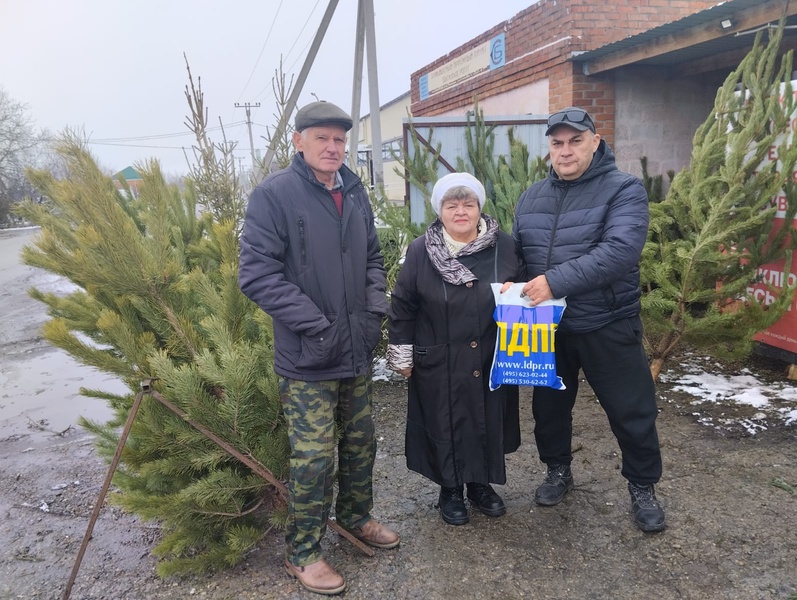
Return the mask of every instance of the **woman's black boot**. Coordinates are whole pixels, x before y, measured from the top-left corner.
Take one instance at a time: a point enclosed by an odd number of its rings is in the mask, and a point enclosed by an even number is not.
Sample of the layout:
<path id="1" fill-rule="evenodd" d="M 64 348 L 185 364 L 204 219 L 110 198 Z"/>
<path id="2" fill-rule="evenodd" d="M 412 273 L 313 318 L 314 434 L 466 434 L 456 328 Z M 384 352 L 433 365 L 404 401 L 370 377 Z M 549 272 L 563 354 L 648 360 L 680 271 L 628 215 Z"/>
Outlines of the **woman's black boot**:
<path id="1" fill-rule="evenodd" d="M 469 520 L 468 513 L 464 501 L 462 485 L 458 487 L 441 487 L 439 498 L 439 506 L 442 518 L 447 523 L 453 525 L 461 525 L 466 524 Z"/>
<path id="2" fill-rule="evenodd" d="M 488 516 L 495 517 L 503 515 L 507 510 L 503 501 L 490 485 L 474 483 L 467 483 L 467 496 L 472 506 L 479 509 L 483 513 Z"/>

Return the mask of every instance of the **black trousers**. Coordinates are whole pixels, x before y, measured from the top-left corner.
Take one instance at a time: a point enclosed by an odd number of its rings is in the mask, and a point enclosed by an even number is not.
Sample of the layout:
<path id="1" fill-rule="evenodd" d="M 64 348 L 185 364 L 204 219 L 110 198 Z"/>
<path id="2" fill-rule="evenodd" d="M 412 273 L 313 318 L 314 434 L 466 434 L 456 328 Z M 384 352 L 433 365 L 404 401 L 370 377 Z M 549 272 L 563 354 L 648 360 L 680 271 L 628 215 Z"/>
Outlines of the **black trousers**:
<path id="1" fill-rule="evenodd" d="M 579 384 L 579 369 L 583 370 L 586 379 L 594 391 L 606 414 L 622 453 L 622 475 L 631 482 L 642 484 L 657 483 L 661 476 L 662 464 L 659 443 L 655 424 L 657 413 L 654 384 L 642 343 L 642 325 L 639 317 L 617 320 L 593 332 L 574 334 L 555 333 L 557 375 L 563 379 L 567 389 L 559 391 L 545 387 L 535 387 L 533 394 L 532 410 L 535 421 L 535 437 L 540 459 L 548 465 L 571 464 L 572 415 Z"/>

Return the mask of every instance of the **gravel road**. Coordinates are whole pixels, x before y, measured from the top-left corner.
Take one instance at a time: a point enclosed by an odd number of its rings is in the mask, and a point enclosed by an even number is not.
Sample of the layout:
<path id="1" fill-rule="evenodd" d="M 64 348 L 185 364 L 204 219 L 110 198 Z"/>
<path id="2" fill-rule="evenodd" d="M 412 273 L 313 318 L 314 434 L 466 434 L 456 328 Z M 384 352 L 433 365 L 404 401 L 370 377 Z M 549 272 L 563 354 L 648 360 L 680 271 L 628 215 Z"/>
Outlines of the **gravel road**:
<path id="1" fill-rule="evenodd" d="M 617 447 L 599 406 L 584 384 L 575 409 L 574 464 L 575 488 L 558 507 L 540 508 L 533 503 L 533 492 L 543 473 L 534 446 L 528 393 L 522 395 L 522 447 L 508 458 L 508 485 L 499 487 L 509 512 L 497 520 L 473 513 L 469 524 L 457 528 L 444 524 L 435 508 L 436 486 L 406 469 L 402 452 L 406 389 L 403 383 L 377 383 L 374 412 L 380 439 L 375 475 L 375 516 L 401 532 L 402 546 L 367 558 L 332 532 L 323 541 L 330 562 L 345 576 L 349 587 L 342 597 L 353 600 L 392 599 L 577 599 L 636 600 L 640 598 L 710 600 L 797 599 L 797 430 L 793 427 L 772 427 L 755 435 L 719 431 L 700 424 L 689 395 L 660 383 L 660 429 L 666 472 L 657 490 L 668 516 L 668 529 L 661 534 L 643 534 L 634 527 Z M 45 318 L 43 308 L 25 296 L 26 286 L 46 284 L 48 276 L 10 260 L 29 234 L 0 234 L 0 304 L 3 308 L 0 359 L 0 599 L 60 599 L 108 466 L 95 455 L 91 436 L 74 425 L 78 413 L 101 419 L 107 409 L 77 397 L 77 388 L 116 385 L 45 345 L 36 332 Z M 71 596 L 75 599 L 153 600 L 170 598 L 239 599 L 306 599 L 319 597 L 304 591 L 282 571 L 282 532 L 270 531 L 242 565 L 214 575 L 160 580 L 154 574 L 155 559 L 150 552 L 159 537 L 159 527 L 107 506 L 102 510 Z"/>

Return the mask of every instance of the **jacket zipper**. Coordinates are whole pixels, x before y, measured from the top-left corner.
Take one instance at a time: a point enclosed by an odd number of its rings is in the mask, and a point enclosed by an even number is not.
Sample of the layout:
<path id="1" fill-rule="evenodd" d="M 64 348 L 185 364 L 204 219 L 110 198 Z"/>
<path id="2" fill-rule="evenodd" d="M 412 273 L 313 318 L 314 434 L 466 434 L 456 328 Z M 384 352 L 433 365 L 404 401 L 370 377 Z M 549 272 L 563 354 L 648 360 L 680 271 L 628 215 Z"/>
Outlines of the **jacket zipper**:
<path id="1" fill-rule="evenodd" d="M 569 191 L 570 186 L 566 184 L 564 193 L 558 202 L 554 220 L 554 224 L 551 232 L 551 236 L 549 244 L 546 266 L 545 272 L 551 269 L 552 254 L 555 238 L 558 227 L 558 221 L 563 207 L 564 201 Z"/>
<path id="2" fill-rule="evenodd" d="M 300 242 L 301 264 L 302 268 L 306 266 L 306 251 L 305 236 L 304 219 L 300 217 L 298 220 Z"/>

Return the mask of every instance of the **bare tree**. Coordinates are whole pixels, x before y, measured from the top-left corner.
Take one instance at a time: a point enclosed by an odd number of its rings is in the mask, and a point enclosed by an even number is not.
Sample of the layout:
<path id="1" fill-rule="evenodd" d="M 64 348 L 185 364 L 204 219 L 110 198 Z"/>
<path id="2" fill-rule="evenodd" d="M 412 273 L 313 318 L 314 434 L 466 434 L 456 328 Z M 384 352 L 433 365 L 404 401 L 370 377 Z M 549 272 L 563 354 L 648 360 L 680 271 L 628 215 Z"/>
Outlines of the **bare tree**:
<path id="1" fill-rule="evenodd" d="M 285 168 L 291 163 L 294 152 L 292 139 L 293 135 L 293 128 L 288 122 L 280 138 L 273 138 L 273 131 L 266 126 L 266 135 L 262 137 L 267 141 L 267 147 L 274 145 L 275 150 L 274 161 L 269 167 L 273 166 L 279 169 Z M 279 68 L 275 70 L 275 74 L 272 80 L 272 88 L 274 93 L 276 112 L 272 114 L 275 123 L 279 123 L 286 110 L 293 86 L 294 75 L 290 75 L 290 81 L 286 82 L 286 76 L 283 70 L 282 56 L 280 58 Z M 260 172 L 266 172 L 265 165 L 260 165 Z"/>
<path id="2" fill-rule="evenodd" d="M 246 204 L 245 194 L 236 171 L 234 151 L 237 143 L 228 141 L 222 124 L 221 130 L 222 142 L 213 142 L 208 135 L 208 110 L 204 103 L 204 95 L 201 88 L 201 77 L 195 83 L 186 57 L 186 65 L 189 82 L 185 89 L 185 93 L 191 113 L 186 122 L 187 127 L 195 134 L 196 143 L 192 148 L 194 163 L 187 157 L 189 172 L 188 179 L 197 196 L 197 201 L 213 214 L 217 221 L 229 220 L 236 224 L 237 232 L 242 225 Z"/>
<path id="3" fill-rule="evenodd" d="M 12 99 L 4 89 L 0 87 L 0 222 L 6 221 L 11 203 L 24 197 L 29 191 L 24 172 L 25 168 L 33 164 L 36 150 L 43 142 L 44 134 L 37 132 L 27 106 Z"/>

